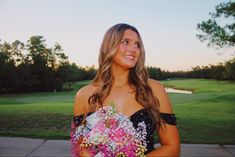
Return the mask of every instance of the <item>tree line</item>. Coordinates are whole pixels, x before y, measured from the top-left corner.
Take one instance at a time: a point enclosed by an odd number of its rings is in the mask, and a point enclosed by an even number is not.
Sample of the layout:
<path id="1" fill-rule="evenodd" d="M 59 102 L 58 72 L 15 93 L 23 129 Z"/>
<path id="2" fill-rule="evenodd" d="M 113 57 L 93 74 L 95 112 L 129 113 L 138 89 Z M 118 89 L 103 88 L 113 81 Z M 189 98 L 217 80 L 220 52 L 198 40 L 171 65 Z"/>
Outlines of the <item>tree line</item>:
<path id="1" fill-rule="evenodd" d="M 217 65 L 213 65 L 211 64 L 207 66 L 198 66 L 192 67 L 192 70 L 188 71 L 179 71 L 171 72 L 162 70 L 159 68 L 153 67 L 151 66 L 147 67 L 147 70 L 150 78 L 156 79 L 159 80 L 164 80 L 170 78 L 200 78 L 209 79 L 222 80 L 226 80 L 235 81 L 235 58 L 233 58 L 223 63 L 218 63 Z"/>
<path id="2" fill-rule="evenodd" d="M 92 79 L 95 75 L 97 71 L 94 66 L 88 67 L 82 67 L 78 66 L 74 63 L 70 63 L 68 58 L 65 54 L 61 46 L 57 42 L 51 49 L 46 45 L 46 41 L 43 36 L 33 36 L 29 38 L 26 44 L 18 40 L 11 43 L 6 42 L 0 43 L 0 93 L 19 92 L 29 92 L 52 91 L 71 90 L 71 84 L 74 82 L 84 80 L 88 80 Z M 223 80 L 235 80 L 235 58 L 230 60 L 216 65 L 203 66 L 199 66 L 193 67 L 191 71 L 181 71 L 171 72 L 162 70 L 159 68 L 150 66 L 146 67 L 150 78 L 160 80 L 164 80 L 170 78 L 201 78 Z"/>
<path id="3" fill-rule="evenodd" d="M 26 44 L 18 40 L 17 40 L 12 43 L 4 42 L 0 42 L 0 93 L 15 92 L 29 92 L 50 91 L 54 91 L 69 90 L 71 83 L 76 81 L 89 79 L 93 78 L 95 74 L 95 70 L 94 66 L 90 67 L 79 67 L 74 63 L 70 63 L 68 58 L 65 54 L 61 46 L 57 43 L 51 48 L 46 45 L 46 41 L 43 36 L 33 36 L 29 38 Z"/>

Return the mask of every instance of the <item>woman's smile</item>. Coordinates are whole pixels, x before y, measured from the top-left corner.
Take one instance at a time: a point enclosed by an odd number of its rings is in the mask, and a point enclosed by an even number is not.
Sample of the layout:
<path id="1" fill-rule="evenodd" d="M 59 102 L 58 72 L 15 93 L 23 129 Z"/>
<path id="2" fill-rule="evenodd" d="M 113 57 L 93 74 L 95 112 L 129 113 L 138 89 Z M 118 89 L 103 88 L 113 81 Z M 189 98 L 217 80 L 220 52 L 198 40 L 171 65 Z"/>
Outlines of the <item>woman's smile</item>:
<path id="1" fill-rule="evenodd" d="M 127 55 L 123 56 L 128 60 L 131 61 L 135 61 L 135 56 L 133 55 Z"/>

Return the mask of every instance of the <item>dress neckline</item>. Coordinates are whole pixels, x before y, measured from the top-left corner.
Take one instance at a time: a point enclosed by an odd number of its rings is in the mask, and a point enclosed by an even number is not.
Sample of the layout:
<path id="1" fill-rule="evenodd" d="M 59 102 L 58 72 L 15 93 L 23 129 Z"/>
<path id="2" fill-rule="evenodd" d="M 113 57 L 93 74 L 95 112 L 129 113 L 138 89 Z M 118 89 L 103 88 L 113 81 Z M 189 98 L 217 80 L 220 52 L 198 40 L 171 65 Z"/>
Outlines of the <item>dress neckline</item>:
<path id="1" fill-rule="evenodd" d="M 129 116 L 125 115 L 126 114 L 120 113 L 122 114 L 130 119 L 136 115 L 137 114 L 146 110 L 148 110 L 146 108 L 142 108 L 138 110 Z M 83 114 L 79 115 L 73 117 L 81 117 L 85 115 Z M 88 115 L 94 113 L 92 112 L 88 112 Z"/>
<path id="2" fill-rule="evenodd" d="M 138 110 L 129 116 L 128 117 L 129 119 L 136 115 L 137 114 L 148 109 L 145 108 L 142 108 Z"/>

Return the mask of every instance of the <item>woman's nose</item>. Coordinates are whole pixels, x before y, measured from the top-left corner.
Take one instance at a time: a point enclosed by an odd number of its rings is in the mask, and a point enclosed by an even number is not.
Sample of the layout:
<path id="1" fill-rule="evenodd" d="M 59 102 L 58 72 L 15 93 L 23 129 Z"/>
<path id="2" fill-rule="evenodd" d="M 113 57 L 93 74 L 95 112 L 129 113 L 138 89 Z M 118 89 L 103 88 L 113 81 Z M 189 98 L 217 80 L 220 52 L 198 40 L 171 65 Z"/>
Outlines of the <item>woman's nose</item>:
<path id="1" fill-rule="evenodd" d="M 129 45 L 128 47 L 128 51 L 132 52 L 136 52 L 137 49 L 135 45 Z"/>

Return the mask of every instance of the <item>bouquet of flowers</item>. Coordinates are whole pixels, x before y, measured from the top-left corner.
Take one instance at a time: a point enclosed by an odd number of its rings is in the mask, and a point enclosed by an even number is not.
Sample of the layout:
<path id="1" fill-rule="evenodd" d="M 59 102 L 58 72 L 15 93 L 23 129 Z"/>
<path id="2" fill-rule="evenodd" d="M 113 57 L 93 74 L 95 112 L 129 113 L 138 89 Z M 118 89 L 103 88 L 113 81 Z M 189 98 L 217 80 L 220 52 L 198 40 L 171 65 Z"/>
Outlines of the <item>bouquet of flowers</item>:
<path id="1" fill-rule="evenodd" d="M 114 106 L 106 106 L 101 108 L 97 111 L 86 117 L 86 123 L 76 127 L 71 135 L 72 147 L 72 151 L 74 156 L 80 156 L 81 152 L 85 151 L 89 156 L 102 157 L 124 157 L 126 156 L 131 157 L 144 156 L 146 149 L 147 144 L 145 140 L 146 136 L 146 126 L 144 122 L 138 124 L 137 130 L 134 128 L 132 123 L 128 117 L 120 113 L 116 113 Z"/>

